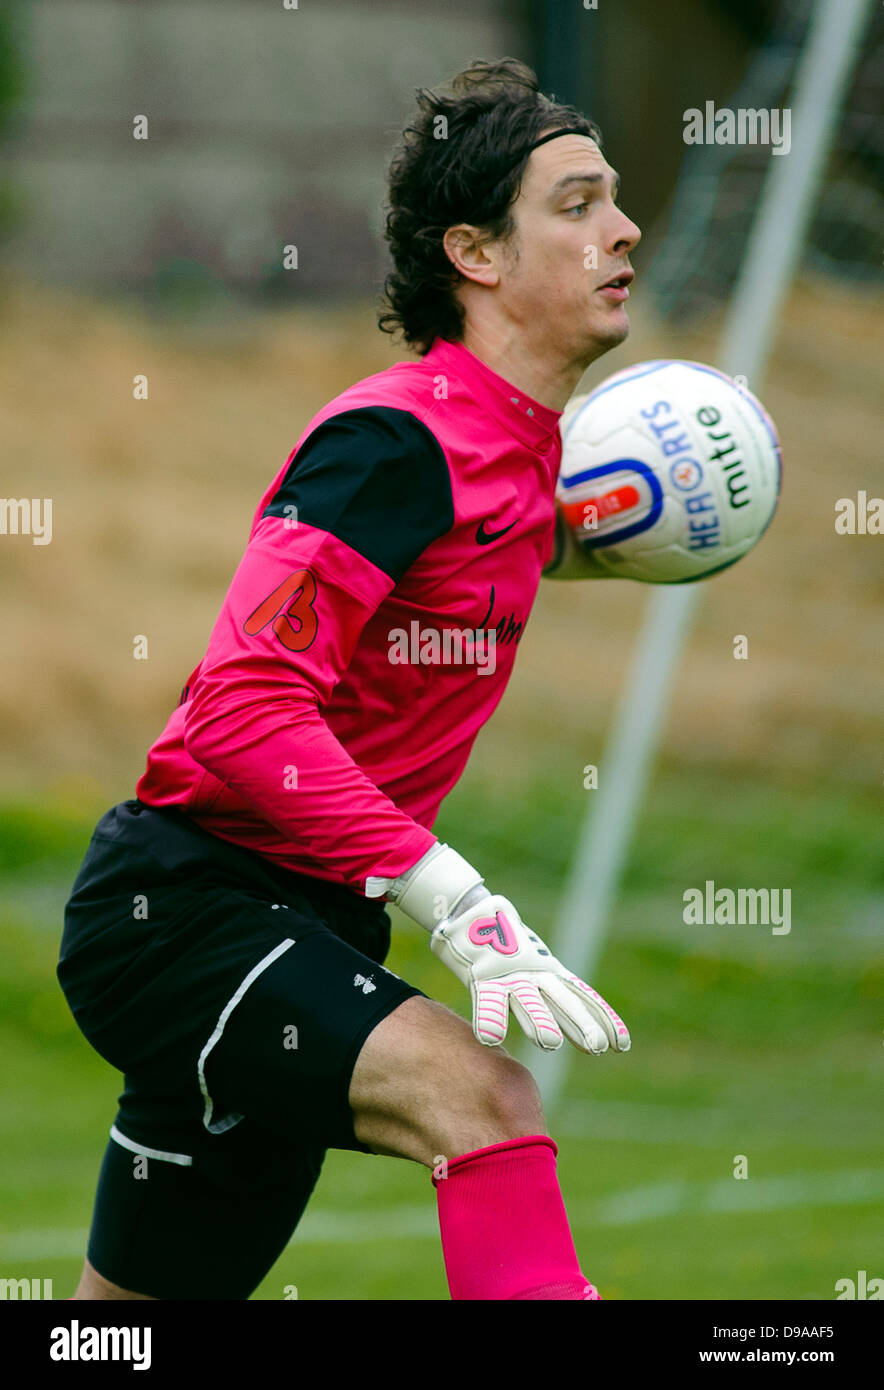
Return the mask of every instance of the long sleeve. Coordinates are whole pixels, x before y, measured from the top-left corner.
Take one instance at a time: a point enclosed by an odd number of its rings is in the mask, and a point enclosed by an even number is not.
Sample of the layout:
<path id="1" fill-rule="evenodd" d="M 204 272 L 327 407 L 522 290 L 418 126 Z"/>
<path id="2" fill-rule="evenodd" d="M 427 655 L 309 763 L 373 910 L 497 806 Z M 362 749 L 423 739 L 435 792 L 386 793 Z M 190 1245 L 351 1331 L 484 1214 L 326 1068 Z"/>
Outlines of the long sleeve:
<path id="1" fill-rule="evenodd" d="M 219 616 L 184 711 L 184 741 L 189 755 L 239 796 L 288 839 L 362 893 L 367 876 L 394 877 L 413 865 L 437 839 L 394 804 L 364 773 L 328 727 L 322 711 L 351 660 L 366 624 L 420 553 L 454 523 L 448 464 L 434 435 L 408 411 L 373 406 L 334 416 L 316 429 L 298 451 L 280 485 L 258 519 Z"/>

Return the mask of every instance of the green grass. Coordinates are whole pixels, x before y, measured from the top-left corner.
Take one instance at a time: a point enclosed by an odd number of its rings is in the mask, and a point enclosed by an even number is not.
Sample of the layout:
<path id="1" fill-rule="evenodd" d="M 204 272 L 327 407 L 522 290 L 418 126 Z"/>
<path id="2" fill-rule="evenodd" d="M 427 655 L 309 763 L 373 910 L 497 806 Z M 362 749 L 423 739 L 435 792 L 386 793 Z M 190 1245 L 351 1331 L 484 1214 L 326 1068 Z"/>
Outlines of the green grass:
<path id="1" fill-rule="evenodd" d="M 870 930 L 881 917 L 884 860 L 874 845 L 873 795 L 864 789 L 760 786 L 743 776 L 663 768 L 651 790 L 602 960 L 591 980 L 627 1019 L 634 1041 L 630 1054 L 593 1059 L 573 1052 L 562 1111 L 550 1126 L 559 1146 L 559 1173 L 583 1267 L 608 1299 L 832 1299 L 837 1278 L 884 1274 L 876 1255 L 884 1246 L 878 1080 L 882 1056 L 880 1002 L 884 972 Z M 57 1298 L 72 1292 L 79 1272 L 98 1166 L 123 1080 L 90 1049 L 73 1024 L 55 980 L 61 909 L 99 808 L 88 816 L 9 805 L 0 809 L 0 895 L 5 958 L 0 997 L 0 1039 L 6 1080 L 0 1118 L 0 1266 L 7 1277 L 53 1278 Z M 332 1151 L 299 1233 L 254 1296 L 281 1300 L 286 1285 L 297 1285 L 300 1299 L 445 1299 L 447 1292 L 429 1174 L 403 1161 Z M 467 777 L 443 809 L 436 832 L 460 849 L 544 933 L 566 870 L 587 793 L 558 796 L 548 772 L 532 785 Z M 682 892 L 708 878 L 723 886 L 776 886 L 792 890 L 792 932 L 781 937 L 751 925 L 688 927 L 682 921 Z M 458 982 L 430 955 L 422 932 L 396 915 L 391 968 L 465 1014 L 467 1000 Z M 732 1177 L 738 1155 L 748 1161 L 748 1179 Z"/>

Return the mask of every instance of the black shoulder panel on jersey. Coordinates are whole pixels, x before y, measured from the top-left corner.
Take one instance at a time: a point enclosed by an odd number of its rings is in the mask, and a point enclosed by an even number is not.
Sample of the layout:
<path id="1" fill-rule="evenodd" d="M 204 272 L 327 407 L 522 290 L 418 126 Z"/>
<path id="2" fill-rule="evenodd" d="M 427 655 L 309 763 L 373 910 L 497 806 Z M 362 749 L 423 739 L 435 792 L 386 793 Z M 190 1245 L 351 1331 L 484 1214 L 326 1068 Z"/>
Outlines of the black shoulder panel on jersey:
<path id="1" fill-rule="evenodd" d="M 449 468 L 441 446 L 427 426 L 408 410 L 372 405 L 345 411 L 321 423 L 303 442 L 263 515 L 290 517 L 294 505 L 296 520 L 333 534 L 397 582 L 428 545 L 451 528 L 455 520 Z"/>

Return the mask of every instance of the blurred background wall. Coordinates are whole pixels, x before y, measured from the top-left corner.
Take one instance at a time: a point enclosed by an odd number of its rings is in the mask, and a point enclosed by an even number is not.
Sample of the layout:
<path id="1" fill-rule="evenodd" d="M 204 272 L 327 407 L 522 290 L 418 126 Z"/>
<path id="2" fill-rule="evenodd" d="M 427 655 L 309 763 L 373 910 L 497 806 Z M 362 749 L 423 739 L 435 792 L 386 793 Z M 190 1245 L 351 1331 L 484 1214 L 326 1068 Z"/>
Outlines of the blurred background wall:
<path id="1" fill-rule="evenodd" d="M 583 105 L 597 120 L 620 169 L 634 217 L 648 230 L 668 209 L 683 158 L 682 113 L 709 92 L 729 93 L 749 75 L 753 104 L 771 107 L 784 95 L 806 28 L 808 5 L 801 0 L 684 0 L 664 6 L 645 0 L 587 10 L 578 1 L 450 0 L 442 10 L 434 3 L 303 3 L 296 11 L 251 0 L 141 0 L 36 0 L 6 6 L 2 25 L 5 79 L 16 98 L 6 104 L 7 263 L 52 283 L 138 291 L 145 296 L 228 288 L 292 301 L 311 295 L 361 294 L 386 263 L 379 235 L 385 157 L 408 112 L 414 86 L 431 85 L 478 55 L 516 53 L 537 68 L 544 89 Z M 839 146 L 851 155 L 847 176 L 869 192 L 847 209 L 853 220 L 828 249 L 862 262 L 848 233 L 859 224 L 867 237 L 877 236 L 874 125 L 882 83 L 880 43 L 872 41 L 854 80 Z M 723 152 L 734 169 L 719 214 L 733 265 L 734 217 L 748 220 L 768 153 L 761 146 Z M 280 267 L 281 244 L 300 247 L 297 280 Z M 148 139 L 133 139 L 133 119 L 147 117 Z M 832 210 L 823 213 L 832 242 Z"/>
<path id="2" fill-rule="evenodd" d="M 117 0 L 71 0 L 67 4 L 36 3 L 18 9 L 13 18 L 25 89 L 7 145 L 27 213 L 8 249 L 15 264 L 62 282 L 150 290 L 221 284 L 283 292 L 290 279 L 280 270 L 280 242 L 295 242 L 301 251 L 294 295 L 362 292 L 383 261 L 377 237 L 385 155 L 408 107 L 412 87 L 464 66 L 471 55 L 519 48 L 525 40 L 527 8 L 486 0 L 455 0 L 444 8 L 417 3 L 303 5 L 296 10 L 244 0 L 128 4 Z M 132 118 L 140 113 L 149 117 L 149 139 L 133 142 Z"/>

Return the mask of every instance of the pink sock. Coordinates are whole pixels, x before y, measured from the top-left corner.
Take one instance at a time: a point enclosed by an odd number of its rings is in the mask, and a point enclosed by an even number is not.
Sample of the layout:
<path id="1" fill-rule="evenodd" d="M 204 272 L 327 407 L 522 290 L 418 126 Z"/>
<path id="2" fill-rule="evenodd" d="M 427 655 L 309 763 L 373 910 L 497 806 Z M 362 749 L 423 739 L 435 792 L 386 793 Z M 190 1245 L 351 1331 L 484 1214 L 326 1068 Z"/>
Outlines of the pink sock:
<path id="1" fill-rule="evenodd" d="M 507 1141 L 455 1157 L 447 1165 L 447 1177 L 432 1175 L 437 1197 L 443 1253 L 452 1300 L 582 1300 L 595 1294 L 580 1269 L 556 1174 L 557 1145 L 549 1136 L 535 1135 Z"/>

